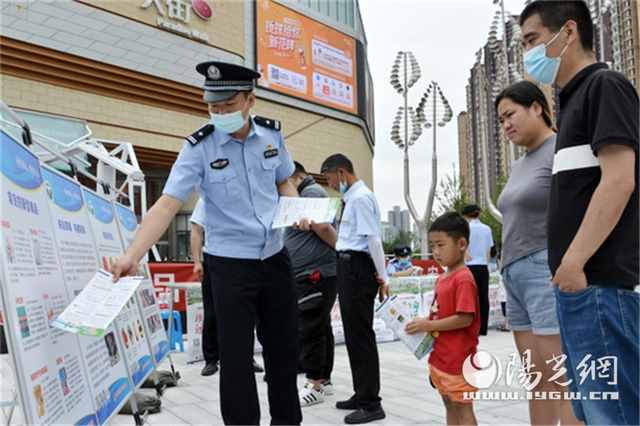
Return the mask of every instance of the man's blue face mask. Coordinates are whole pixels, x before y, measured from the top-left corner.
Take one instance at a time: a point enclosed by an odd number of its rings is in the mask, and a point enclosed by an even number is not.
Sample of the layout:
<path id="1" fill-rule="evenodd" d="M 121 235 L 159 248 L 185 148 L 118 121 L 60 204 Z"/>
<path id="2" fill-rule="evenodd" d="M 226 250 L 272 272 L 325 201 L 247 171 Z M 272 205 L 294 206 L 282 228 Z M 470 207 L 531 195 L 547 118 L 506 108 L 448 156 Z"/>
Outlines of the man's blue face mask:
<path id="1" fill-rule="evenodd" d="M 410 261 L 409 257 L 406 257 L 402 258 L 398 258 L 398 260 L 399 264 L 406 265 L 410 263 Z"/>
<path id="2" fill-rule="evenodd" d="M 249 102 L 248 98 L 242 110 L 226 114 L 215 114 L 210 112 L 211 120 L 211 124 L 213 124 L 215 128 L 225 133 L 230 134 L 234 133 L 243 127 L 247 120 L 242 116 Z"/>
<path id="3" fill-rule="evenodd" d="M 555 82 L 559 69 L 562 57 L 569 45 L 566 46 L 557 58 L 548 58 L 546 52 L 546 47 L 555 41 L 559 36 L 564 28 L 564 25 L 557 34 L 547 43 L 536 46 L 523 54 L 523 62 L 525 69 L 530 76 L 540 83 L 546 83 L 550 84 Z"/>

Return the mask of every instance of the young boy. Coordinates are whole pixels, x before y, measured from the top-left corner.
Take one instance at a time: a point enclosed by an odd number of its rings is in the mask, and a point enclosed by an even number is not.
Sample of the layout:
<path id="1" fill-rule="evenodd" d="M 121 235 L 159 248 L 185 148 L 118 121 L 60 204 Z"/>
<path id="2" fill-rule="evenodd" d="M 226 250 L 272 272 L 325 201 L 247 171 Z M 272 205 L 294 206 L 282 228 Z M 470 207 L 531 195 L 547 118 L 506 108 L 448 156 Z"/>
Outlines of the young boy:
<path id="1" fill-rule="evenodd" d="M 448 270 L 436 282 L 433 301 L 428 318 L 415 318 L 406 326 L 405 331 L 409 334 L 438 331 L 439 335 L 434 344 L 434 348 L 429 358 L 431 380 L 441 395 L 446 409 L 447 425 L 478 425 L 473 410 L 472 399 L 464 399 L 464 393 L 477 392 L 476 388 L 467 383 L 462 374 L 462 367 L 466 358 L 477 352 L 478 334 L 480 326 L 478 293 L 471 271 L 466 267 L 464 259 L 469 237 L 469 224 L 461 215 L 454 212 L 448 212 L 437 218 L 428 230 L 434 259 Z"/>

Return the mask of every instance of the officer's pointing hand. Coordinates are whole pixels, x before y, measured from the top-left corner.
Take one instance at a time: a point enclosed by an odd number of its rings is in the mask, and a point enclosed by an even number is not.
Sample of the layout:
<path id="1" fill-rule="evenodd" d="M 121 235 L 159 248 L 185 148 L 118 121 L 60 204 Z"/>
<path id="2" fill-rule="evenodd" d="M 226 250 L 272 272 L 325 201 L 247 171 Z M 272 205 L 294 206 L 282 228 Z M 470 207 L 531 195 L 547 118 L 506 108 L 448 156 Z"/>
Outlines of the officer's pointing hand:
<path id="1" fill-rule="evenodd" d="M 121 276 L 134 276 L 137 274 L 138 264 L 132 258 L 125 254 L 119 259 L 115 263 L 110 272 L 114 275 L 113 282 L 115 282 L 119 280 Z"/>

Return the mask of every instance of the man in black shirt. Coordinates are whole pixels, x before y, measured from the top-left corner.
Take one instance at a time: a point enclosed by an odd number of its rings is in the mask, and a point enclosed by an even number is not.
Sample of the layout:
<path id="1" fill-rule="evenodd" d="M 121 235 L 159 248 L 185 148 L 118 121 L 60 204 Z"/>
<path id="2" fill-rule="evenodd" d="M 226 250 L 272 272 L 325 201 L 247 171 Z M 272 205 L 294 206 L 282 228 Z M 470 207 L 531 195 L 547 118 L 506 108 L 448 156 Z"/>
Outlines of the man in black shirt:
<path id="1" fill-rule="evenodd" d="M 639 336 L 640 295 L 632 290 L 639 282 L 639 203 L 638 180 L 639 100 L 634 88 L 625 76 L 596 61 L 592 46 L 593 27 L 588 7 L 583 1 L 548 1 L 538 0 L 528 5 L 520 16 L 525 50 L 523 61 L 528 74 L 541 83 L 555 83 L 561 87 L 557 143 L 552 174 L 547 230 L 552 285 L 556 287 L 557 306 L 567 377 L 570 392 L 580 391 L 583 398 L 571 401 L 577 418 L 589 424 L 639 424 L 638 406 L 639 394 Z M 609 400 L 604 396 L 604 392 L 611 392 Z"/>

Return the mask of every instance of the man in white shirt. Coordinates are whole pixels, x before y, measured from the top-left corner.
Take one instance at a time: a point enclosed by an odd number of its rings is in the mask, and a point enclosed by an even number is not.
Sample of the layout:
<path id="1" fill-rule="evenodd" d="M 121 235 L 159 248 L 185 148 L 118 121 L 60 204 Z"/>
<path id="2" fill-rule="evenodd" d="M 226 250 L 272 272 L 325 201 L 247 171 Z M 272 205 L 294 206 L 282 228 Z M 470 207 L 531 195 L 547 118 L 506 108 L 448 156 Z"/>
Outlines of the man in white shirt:
<path id="1" fill-rule="evenodd" d="M 465 206 L 462 213 L 469 222 L 470 230 L 470 236 L 469 245 L 467 250 L 466 263 L 473 275 L 477 285 L 480 305 L 480 317 L 481 323 L 479 335 L 487 335 L 487 329 L 490 306 L 488 290 L 489 286 L 489 276 L 488 265 L 490 258 L 491 249 L 494 245 L 491 228 L 480 221 L 479 218 L 481 210 L 476 204 Z"/>
<path id="2" fill-rule="evenodd" d="M 326 159 L 321 166 L 321 172 L 326 179 L 330 187 L 344 195 L 338 230 L 338 239 L 336 245 L 337 259 L 338 291 L 345 336 L 355 393 L 350 399 L 336 403 L 337 409 L 356 410 L 344 418 L 346 424 L 359 424 L 384 419 L 385 415 L 381 405 L 380 390 L 380 374 L 379 357 L 373 327 L 373 310 L 375 297 L 379 292 L 381 301 L 389 294 L 381 237 L 382 233 L 379 207 L 375 196 L 355 174 L 351 161 L 342 154 L 334 154 Z"/>

